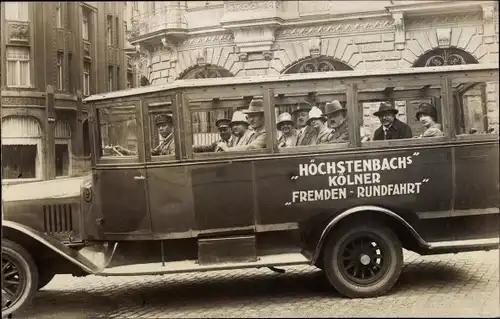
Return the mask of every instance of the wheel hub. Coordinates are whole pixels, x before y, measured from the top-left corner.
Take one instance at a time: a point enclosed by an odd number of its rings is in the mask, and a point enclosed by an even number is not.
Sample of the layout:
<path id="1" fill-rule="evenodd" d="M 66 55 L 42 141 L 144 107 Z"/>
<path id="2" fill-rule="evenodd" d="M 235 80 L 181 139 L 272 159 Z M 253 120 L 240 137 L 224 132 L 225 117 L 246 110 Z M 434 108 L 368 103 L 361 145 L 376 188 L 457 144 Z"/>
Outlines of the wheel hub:
<path id="1" fill-rule="evenodd" d="M 366 265 L 370 264 L 371 260 L 370 256 L 366 254 L 361 254 L 359 258 L 360 263 L 364 266 L 368 266 Z"/>

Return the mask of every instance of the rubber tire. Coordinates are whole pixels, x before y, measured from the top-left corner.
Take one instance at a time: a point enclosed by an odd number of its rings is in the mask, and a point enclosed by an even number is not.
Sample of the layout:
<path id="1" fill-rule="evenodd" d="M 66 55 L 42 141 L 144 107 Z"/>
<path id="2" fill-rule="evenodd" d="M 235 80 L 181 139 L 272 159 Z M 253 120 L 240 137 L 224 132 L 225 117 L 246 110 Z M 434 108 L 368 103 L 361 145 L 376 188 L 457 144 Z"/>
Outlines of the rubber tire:
<path id="1" fill-rule="evenodd" d="M 52 280 L 56 274 L 53 272 L 49 270 L 42 270 L 42 267 L 38 267 L 38 275 L 39 280 L 38 281 L 37 290 L 39 290 L 46 286 Z"/>
<path id="2" fill-rule="evenodd" d="M 335 289 L 343 295 L 350 298 L 369 298 L 384 295 L 395 285 L 399 278 L 404 264 L 403 254 L 401 242 L 391 229 L 383 225 L 346 225 L 331 235 L 324 249 L 324 266 L 325 272 L 330 283 Z M 380 242 L 381 239 L 388 248 L 391 259 L 389 267 L 385 275 L 372 286 L 366 287 L 361 287 L 345 279 L 342 275 L 337 264 L 337 260 L 340 246 L 345 239 L 357 232 L 368 232 L 377 237 Z"/>
<path id="3" fill-rule="evenodd" d="M 2 239 L 2 255 L 8 253 L 16 259 L 23 271 L 28 277 L 25 289 L 21 295 L 21 298 L 12 307 L 5 311 L 2 308 L 2 318 L 23 309 L 31 303 L 37 291 L 38 283 L 38 272 L 37 267 L 30 253 L 20 245 L 7 239 Z"/>

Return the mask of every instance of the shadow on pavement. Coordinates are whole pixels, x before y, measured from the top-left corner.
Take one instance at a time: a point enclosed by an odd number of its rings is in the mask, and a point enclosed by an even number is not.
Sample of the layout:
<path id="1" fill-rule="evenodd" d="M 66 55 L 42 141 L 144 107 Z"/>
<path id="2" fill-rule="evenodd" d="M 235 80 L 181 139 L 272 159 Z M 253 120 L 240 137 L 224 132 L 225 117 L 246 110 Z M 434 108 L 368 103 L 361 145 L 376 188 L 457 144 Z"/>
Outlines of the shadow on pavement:
<path id="1" fill-rule="evenodd" d="M 101 289 L 80 285 L 78 289 L 70 292 L 46 289 L 39 292 L 31 308 L 12 318 L 80 318 L 99 317 L 124 308 L 138 309 L 155 307 L 180 308 L 187 307 L 192 308 L 215 307 L 230 304 L 244 304 L 265 302 L 286 303 L 307 299 L 335 298 L 339 300 L 343 298 L 330 287 L 323 272 L 311 267 L 309 271 L 288 271 L 292 268 L 286 267 L 287 273 L 278 274 L 268 270 L 258 270 L 252 275 L 250 271 L 232 273 L 227 271 L 222 276 L 206 274 L 156 276 L 130 285 L 131 278 L 125 280 L 123 285 L 118 284 L 106 285 L 106 278 L 99 279 L 103 284 Z M 398 283 L 390 293 L 392 296 L 400 294 L 405 295 L 424 289 L 449 285 L 466 286 L 471 280 L 471 274 L 462 267 L 423 261 L 406 265 Z M 90 277 L 87 277 L 79 280 L 94 280 Z"/>

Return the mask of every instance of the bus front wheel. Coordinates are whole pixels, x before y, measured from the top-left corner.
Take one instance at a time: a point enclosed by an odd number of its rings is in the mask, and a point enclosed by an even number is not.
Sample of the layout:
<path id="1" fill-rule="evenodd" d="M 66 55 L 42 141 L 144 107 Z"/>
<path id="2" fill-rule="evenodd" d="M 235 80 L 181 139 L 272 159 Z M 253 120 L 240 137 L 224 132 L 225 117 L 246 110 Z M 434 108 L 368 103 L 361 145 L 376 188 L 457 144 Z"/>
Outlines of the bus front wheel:
<path id="1" fill-rule="evenodd" d="M 28 305 L 32 300 L 35 295 L 38 285 L 38 273 L 36 265 L 31 255 L 20 245 L 7 239 L 2 239 L 2 254 L 1 258 L 2 274 L 2 315 L 7 316 L 18 311 Z"/>
<path id="2" fill-rule="evenodd" d="M 391 229 L 383 225 L 346 225 L 332 234 L 326 244 L 324 252 L 324 269 L 330 284 L 343 295 L 352 298 L 366 298 L 384 295 L 393 287 L 399 278 L 403 267 L 403 254 L 401 242 Z"/>

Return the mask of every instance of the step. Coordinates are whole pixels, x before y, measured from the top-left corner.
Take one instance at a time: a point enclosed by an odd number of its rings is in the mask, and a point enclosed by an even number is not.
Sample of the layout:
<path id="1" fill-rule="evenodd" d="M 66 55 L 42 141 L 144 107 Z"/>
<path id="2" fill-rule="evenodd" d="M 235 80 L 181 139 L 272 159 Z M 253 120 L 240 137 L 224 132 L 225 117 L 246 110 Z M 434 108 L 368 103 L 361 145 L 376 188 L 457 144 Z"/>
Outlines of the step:
<path id="1" fill-rule="evenodd" d="M 204 265 L 199 265 L 197 260 L 191 260 L 167 262 L 163 264 L 160 262 L 156 263 L 138 264 L 124 266 L 110 267 L 95 275 L 106 276 L 120 276 L 143 275 L 154 275 L 176 273 L 197 272 L 248 268 L 255 268 L 273 266 L 287 266 L 305 264 L 311 263 L 305 256 L 300 253 L 289 253 L 287 254 L 280 254 L 264 256 L 259 257 L 257 261 L 253 262 L 243 262 L 223 263 Z"/>

